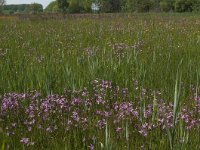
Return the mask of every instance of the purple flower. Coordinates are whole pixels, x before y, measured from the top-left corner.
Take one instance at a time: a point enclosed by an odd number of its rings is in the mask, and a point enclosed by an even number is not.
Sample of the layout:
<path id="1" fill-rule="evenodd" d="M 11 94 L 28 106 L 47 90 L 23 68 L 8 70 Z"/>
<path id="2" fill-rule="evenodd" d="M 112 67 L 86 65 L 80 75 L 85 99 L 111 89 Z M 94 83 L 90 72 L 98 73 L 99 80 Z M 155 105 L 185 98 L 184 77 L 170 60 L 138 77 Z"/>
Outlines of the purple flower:
<path id="1" fill-rule="evenodd" d="M 118 127 L 116 128 L 116 132 L 118 132 L 118 133 L 124 130 L 122 129 L 124 128 Z"/>
<path id="2" fill-rule="evenodd" d="M 29 138 L 22 138 L 20 141 L 21 143 L 27 146 L 34 145 L 34 142 L 30 142 Z"/>
<path id="3" fill-rule="evenodd" d="M 139 133 L 146 137 L 148 134 L 148 133 L 145 129 L 141 129 L 140 131 L 139 129 Z"/>
<path id="4" fill-rule="evenodd" d="M 29 142 L 29 138 L 23 138 L 19 141 L 25 145 L 28 145 L 30 141 Z"/>
<path id="5" fill-rule="evenodd" d="M 53 131 L 51 127 L 49 127 L 45 130 L 48 132 L 52 132 Z"/>
<path id="6" fill-rule="evenodd" d="M 81 99 L 77 98 L 74 98 L 71 103 L 73 106 L 76 105 L 80 105 L 82 103 Z"/>
<path id="7" fill-rule="evenodd" d="M 74 121 L 79 122 L 80 118 L 77 112 L 73 111 L 75 112 L 72 112 L 72 114 L 71 118 L 75 119 L 74 120 Z"/>
<path id="8" fill-rule="evenodd" d="M 88 146 L 90 150 L 94 150 L 94 145 L 92 144 L 89 145 L 91 146 Z"/>
<path id="9" fill-rule="evenodd" d="M 103 89 L 104 88 L 105 89 L 112 88 L 112 84 L 111 81 L 105 81 L 103 80 L 101 85 Z"/>
<path id="10" fill-rule="evenodd" d="M 32 131 L 32 127 L 28 127 L 28 130 L 29 132 Z"/>
<path id="11" fill-rule="evenodd" d="M 97 122 L 97 126 L 101 129 L 103 129 L 104 128 L 106 124 L 106 120 L 105 119 L 101 119 L 103 120 L 100 120 Z"/>
<path id="12" fill-rule="evenodd" d="M 99 105 L 100 104 L 104 105 L 105 104 L 105 100 L 103 100 L 101 96 L 98 95 L 96 101 L 97 104 Z"/>

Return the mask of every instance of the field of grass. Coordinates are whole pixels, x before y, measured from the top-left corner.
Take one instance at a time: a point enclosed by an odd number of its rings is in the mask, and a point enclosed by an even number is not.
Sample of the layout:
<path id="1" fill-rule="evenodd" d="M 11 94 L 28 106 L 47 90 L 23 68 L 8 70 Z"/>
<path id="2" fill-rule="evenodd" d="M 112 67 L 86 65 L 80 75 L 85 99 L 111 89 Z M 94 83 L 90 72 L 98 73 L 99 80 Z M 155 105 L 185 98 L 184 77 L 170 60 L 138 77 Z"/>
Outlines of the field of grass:
<path id="1" fill-rule="evenodd" d="M 0 19 L 0 143 L 1 149 L 67 149 L 71 150 L 90 149 L 120 150 L 131 149 L 200 149 L 200 96 L 199 92 L 200 64 L 200 20 L 198 15 L 162 14 L 140 14 L 136 15 L 108 14 L 109 15 L 69 16 L 64 19 L 30 20 L 8 19 L 4 18 Z"/>

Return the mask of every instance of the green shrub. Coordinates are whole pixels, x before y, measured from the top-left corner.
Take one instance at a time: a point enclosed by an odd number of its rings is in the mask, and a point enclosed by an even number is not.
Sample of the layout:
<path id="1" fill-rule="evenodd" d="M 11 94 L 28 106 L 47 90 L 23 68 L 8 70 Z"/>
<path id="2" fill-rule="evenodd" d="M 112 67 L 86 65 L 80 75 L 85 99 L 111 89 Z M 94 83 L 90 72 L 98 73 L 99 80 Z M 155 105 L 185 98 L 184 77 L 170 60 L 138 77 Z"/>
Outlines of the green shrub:
<path id="1" fill-rule="evenodd" d="M 149 12 L 153 5 L 153 2 L 148 0 L 137 0 L 136 4 L 136 8 L 137 12 Z"/>
<path id="2" fill-rule="evenodd" d="M 57 1 L 53 1 L 45 8 L 45 12 L 58 12 L 59 8 L 58 7 Z"/>
<path id="3" fill-rule="evenodd" d="M 175 11 L 178 12 L 191 12 L 193 9 L 193 0 L 176 0 L 175 5 Z"/>
<path id="4" fill-rule="evenodd" d="M 161 11 L 168 12 L 174 9 L 173 5 L 173 1 L 164 0 L 159 3 Z"/>
<path id="5" fill-rule="evenodd" d="M 195 0 L 192 7 L 193 11 L 198 12 L 200 12 L 200 1 L 199 0 Z"/>
<path id="6" fill-rule="evenodd" d="M 72 2 L 71 2 L 68 8 L 68 12 L 71 13 L 79 13 L 84 12 L 84 6 L 78 1 L 74 1 Z"/>

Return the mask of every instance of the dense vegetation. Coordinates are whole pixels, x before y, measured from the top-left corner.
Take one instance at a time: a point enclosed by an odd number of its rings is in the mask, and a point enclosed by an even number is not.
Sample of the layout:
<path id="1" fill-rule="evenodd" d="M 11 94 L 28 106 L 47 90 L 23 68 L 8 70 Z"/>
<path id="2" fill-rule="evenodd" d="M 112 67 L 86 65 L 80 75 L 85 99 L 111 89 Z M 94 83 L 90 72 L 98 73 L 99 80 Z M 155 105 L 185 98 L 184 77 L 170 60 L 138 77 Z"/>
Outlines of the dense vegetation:
<path id="1" fill-rule="evenodd" d="M 0 21 L 0 124 L 0 148 L 5 149 L 120 149 L 190 149 L 195 150 L 200 149 L 200 96 L 199 92 L 200 64 L 200 27 L 199 16 L 190 15 L 182 16 L 178 14 L 173 15 L 140 14 L 131 16 L 111 14 L 113 15 L 92 15 L 85 18 L 81 15 L 54 20 L 14 20 L 5 19 Z"/>
<path id="2" fill-rule="evenodd" d="M 95 3 L 99 8 L 99 12 L 107 12 L 111 13 L 116 12 L 147 12 L 151 11 L 158 12 L 170 12 L 168 11 L 175 12 L 184 12 L 199 11 L 200 9 L 200 1 L 198 0 L 59 0 L 57 1 L 60 5 L 62 3 L 59 2 L 65 2 L 65 5 L 61 5 L 57 7 L 57 3 L 55 1 L 51 3 L 50 4 L 46 9 L 47 11 L 51 12 L 60 11 L 59 7 L 62 11 L 62 6 L 66 8 L 64 9 L 69 12 L 77 12 L 75 13 L 84 12 L 92 12 L 91 7 L 92 3 Z M 58 9 L 54 9 L 56 8 L 58 8 Z"/>
<path id="3" fill-rule="evenodd" d="M 108 13 L 123 12 L 196 12 L 200 11 L 200 1 L 198 0 L 56 0 L 52 2 L 45 8 L 45 12 L 52 13 L 56 13 L 60 12 L 65 13 L 90 13 L 93 11 L 91 6 L 93 5 L 97 8 L 98 12 Z M 3 12 L 8 14 L 17 13 L 35 13 L 42 12 L 42 6 L 43 5 L 34 3 L 35 4 L 25 5 L 8 5 L 3 7 L 4 11 Z M 0 10 L 2 9 L 1 7 Z"/>
<path id="4" fill-rule="evenodd" d="M 12 14 L 16 13 L 14 14 L 19 13 L 17 14 L 22 13 L 33 13 L 31 14 L 35 13 L 39 13 L 43 12 L 43 6 L 41 4 L 35 3 L 31 3 L 33 4 L 27 4 L 11 5 L 4 5 L 3 8 L 3 13 L 6 14 Z"/>

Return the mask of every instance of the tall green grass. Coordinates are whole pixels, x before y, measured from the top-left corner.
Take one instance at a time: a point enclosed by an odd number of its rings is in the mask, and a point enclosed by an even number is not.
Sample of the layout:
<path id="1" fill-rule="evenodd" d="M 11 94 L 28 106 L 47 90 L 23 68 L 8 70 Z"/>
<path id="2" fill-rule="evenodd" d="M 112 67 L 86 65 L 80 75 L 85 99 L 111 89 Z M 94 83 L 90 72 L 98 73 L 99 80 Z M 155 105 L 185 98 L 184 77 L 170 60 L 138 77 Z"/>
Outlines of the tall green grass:
<path id="1" fill-rule="evenodd" d="M 174 103 L 174 111 L 173 130 L 167 129 L 168 140 L 157 131 L 151 134 L 151 140 L 135 136 L 135 145 L 130 145 L 133 139 L 129 139 L 130 128 L 127 120 L 124 124 L 126 141 L 121 143 L 127 146 L 118 147 L 118 144 L 114 140 L 111 127 L 106 125 L 105 133 L 95 133 L 105 138 L 101 143 L 96 143 L 98 149 L 136 149 L 142 144 L 147 145 L 147 141 L 151 141 L 149 146 L 153 149 L 158 148 L 162 148 L 166 145 L 173 149 L 186 149 L 194 144 L 198 143 L 199 138 L 197 134 L 191 133 L 189 140 L 189 132 L 182 130 L 182 124 L 176 124 L 176 118 L 183 102 L 189 98 L 190 89 L 193 85 L 197 87 L 196 91 L 198 94 L 200 59 L 200 42 L 199 38 L 200 34 L 200 25 L 199 16 L 171 14 L 160 15 L 154 14 L 143 14 L 141 15 L 120 15 L 116 16 L 104 15 L 99 15 L 98 19 L 93 17 L 81 18 L 77 17 L 60 20 L 36 20 L 32 21 L 14 20 L 0 20 L 0 95 L 11 92 L 26 92 L 36 90 L 46 95 L 56 93 L 63 93 L 65 89 L 69 89 L 78 90 L 88 86 L 90 82 L 96 79 L 110 80 L 115 84 L 125 87 L 137 92 L 134 88 L 134 81 L 138 80 L 143 88 L 159 91 L 163 94 L 163 98 Z M 60 141 L 54 141 L 52 149 L 56 147 L 64 147 L 67 149 L 80 149 L 88 146 L 85 146 L 72 140 L 80 140 L 82 135 L 77 136 L 76 131 L 73 135 L 66 135 L 66 139 L 70 138 L 71 141 L 63 139 L 64 142 L 70 142 L 64 144 Z M 156 119 L 157 114 L 156 97 L 154 96 L 154 100 L 152 121 Z M 181 137 L 189 146 L 176 141 L 176 137 Z M 136 100 L 134 92 L 130 95 Z M 144 102 L 141 108 L 145 109 L 146 105 Z M 1 148 L 5 149 L 3 140 Z M 140 110 L 142 115 L 144 110 Z M 145 119 L 141 115 L 141 120 Z"/>
<path id="2" fill-rule="evenodd" d="M 30 21 L 20 21 L 16 20 L 12 21 L 1 20 L 0 27 L 1 31 L 0 44 L 1 52 L 0 69 L 1 67 L 0 78 L 0 93 L 15 91 L 22 92 L 34 89 L 47 93 L 61 92 L 65 88 L 81 88 L 87 85 L 88 82 L 96 78 L 111 80 L 124 86 L 131 87 L 133 78 L 141 81 L 145 88 L 159 89 L 168 94 L 172 94 L 168 98 L 172 97 L 173 89 L 176 79 L 176 71 L 180 61 L 184 62 L 179 66 L 183 76 L 183 81 L 185 85 L 189 86 L 196 83 L 197 71 L 199 67 L 199 32 L 198 19 L 191 16 L 182 17 L 145 15 L 144 16 L 114 17 L 107 18 L 102 16 L 98 19 L 86 18 L 88 19 L 72 18 L 64 20 Z M 120 49 L 116 45 L 121 43 L 125 46 Z M 90 54 L 87 55 L 87 48 Z"/>

